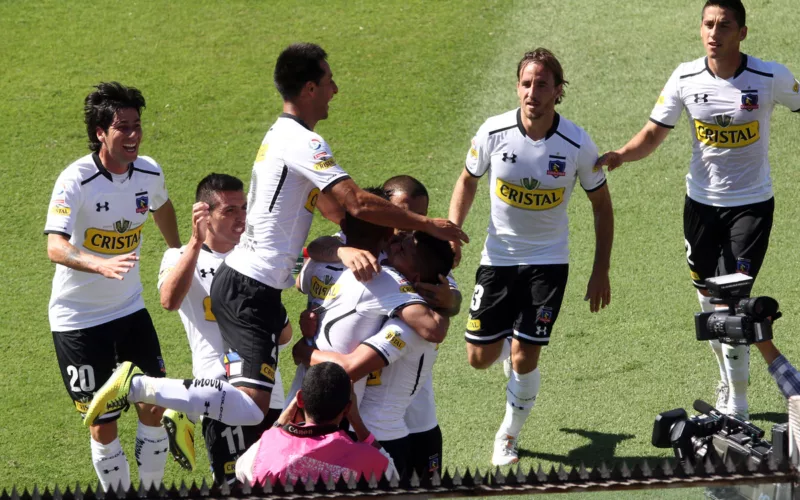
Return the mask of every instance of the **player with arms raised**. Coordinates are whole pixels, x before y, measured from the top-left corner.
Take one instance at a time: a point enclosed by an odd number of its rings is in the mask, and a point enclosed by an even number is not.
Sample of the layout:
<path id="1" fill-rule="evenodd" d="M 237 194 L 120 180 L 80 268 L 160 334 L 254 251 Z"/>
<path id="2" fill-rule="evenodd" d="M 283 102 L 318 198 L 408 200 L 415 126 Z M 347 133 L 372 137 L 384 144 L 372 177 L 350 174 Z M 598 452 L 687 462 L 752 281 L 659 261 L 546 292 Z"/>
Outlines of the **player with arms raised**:
<path id="1" fill-rule="evenodd" d="M 584 130 L 555 112 L 555 107 L 563 98 L 565 81 L 560 63 L 550 51 L 540 48 L 524 55 L 517 67 L 519 108 L 488 119 L 478 131 L 467 154 L 466 165 L 455 186 L 450 205 L 449 218 L 459 225 L 463 223 L 473 202 L 480 177 L 488 172 L 491 203 L 490 224 L 476 279 L 466 334 L 468 361 L 473 368 L 484 369 L 511 355 L 512 371 L 506 393 L 507 399 L 505 417 L 496 435 L 492 460 L 493 465 L 507 465 L 518 461 L 517 444 L 518 435 L 536 400 L 540 384 L 538 361 L 542 346 L 547 345 L 560 309 L 568 274 L 568 227 L 567 206 L 577 179 L 588 195 L 594 214 L 596 241 L 594 264 L 586 295 L 593 313 L 610 303 L 609 265 L 613 236 L 613 213 L 610 195 L 603 172 L 594 168 L 598 149 Z M 461 248 L 456 247 L 457 259 Z"/>
<path id="2" fill-rule="evenodd" d="M 169 247 L 180 247 L 175 213 L 166 190 L 162 168 L 151 158 L 138 155 L 142 134 L 140 113 L 146 102 L 139 90 L 112 82 L 99 84 L 85 99 L 84 115 L 91 153 L 75 161 L 60 174 L 52 194 L 46 225 L 48 258 L 57 264 L 49 307 L 49 318 L 57 357 L 65 385 L 79 412 L 85 413 L 93 394 L 111 375 L 118 361 L 133 361 L 153 377 L 164 377 L 165 369 L 156 332 L 144 304 L 137 262 L 143 226 L 150 212 Z M 111 406 L 90 427 L 92 460 L 103 489 L 130 486 L 129 464 L 118 438 L 116 422 L 123 406 Z M 139 420 L 136 438 L 136 454 L 140 478 L 146 487 L 161 484 L 166 457 L 167 435 L 159 421 L 161 414 L 148 405 L 137 405 Z"/>
<path id="3" fill-rule="evenodd" d="M 607 165 L 610 172 L 625 163 L 645 158 L 659 146 L 677 123 L 683 110 L 687 112 L 693 143 L 684 209 L 684 233 L 687 261 L 703 312 L 715 310 L 704 287 L 705 278 L 737 272 L 756 277 L 766 255 L 773 219 L 774 203 L 768 151 L 771 115 L 775 104 L 781 104 L 794 111 L 800 111 L 800 84 L 786 67 L 775 62 L 766 62 L 740 52 L 740 44 L 747 37 L 746 12 L 740 0 L 708 0 L 703 7 L 700 34 L 707 56 L 678 66 L 662 91 L 647 123 L 641 131 L 619 150 L 604 154 L 597 161 L 598 166 Z M 721 379 L 717 388 L 717 408 L 726 413 L 748 415 L 747 388 L 749 380 L 749 347 L 733 346 L 710 341 L 718 362 Z"/>

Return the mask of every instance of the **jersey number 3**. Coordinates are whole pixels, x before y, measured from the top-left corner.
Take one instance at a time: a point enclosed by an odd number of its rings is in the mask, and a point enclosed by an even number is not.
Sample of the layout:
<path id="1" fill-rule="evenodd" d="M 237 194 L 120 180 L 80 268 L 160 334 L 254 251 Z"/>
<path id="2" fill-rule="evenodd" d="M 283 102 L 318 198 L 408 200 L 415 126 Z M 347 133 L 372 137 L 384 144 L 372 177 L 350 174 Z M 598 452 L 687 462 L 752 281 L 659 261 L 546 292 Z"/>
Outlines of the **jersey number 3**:
<path id="1" fill-rule="evenodd" d="M 480 307 L 481 302 L 484 292 L 484 288 L 481 284 L 476 284 L 470 307 L 471 311 L 477 311 Z"/>

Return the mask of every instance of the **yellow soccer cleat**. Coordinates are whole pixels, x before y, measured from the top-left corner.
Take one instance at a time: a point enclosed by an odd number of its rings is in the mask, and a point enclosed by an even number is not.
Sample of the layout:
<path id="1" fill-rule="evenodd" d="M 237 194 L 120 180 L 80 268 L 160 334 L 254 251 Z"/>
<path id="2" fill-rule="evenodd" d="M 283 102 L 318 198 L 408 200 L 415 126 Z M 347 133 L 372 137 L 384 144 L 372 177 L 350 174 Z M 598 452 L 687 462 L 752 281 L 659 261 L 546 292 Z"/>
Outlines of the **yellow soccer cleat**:
<path id="1" fill-rule="evenodd" d="M 95 423 L 96 419 L 103 414 L 110 412 L 124 409 L 128 407 L 128 395 L 132 378 L 136 375 L 141 375 L 142 371 L 131 362 L 125 361 L 119 365 L 106 382 L 95 393 L 84 418 L 84 424 L 88 427 Z"/>
<path id="2" fill-rule="evenodd" d="M 184 413 L 169 409 L 166 409 L 164 413 L 161 421 L 168 434 L 170 451 L 175 460 L 185 469 L 192 471 L 196 464 L 194 438 L 194 423 L 190 421 Z"/>

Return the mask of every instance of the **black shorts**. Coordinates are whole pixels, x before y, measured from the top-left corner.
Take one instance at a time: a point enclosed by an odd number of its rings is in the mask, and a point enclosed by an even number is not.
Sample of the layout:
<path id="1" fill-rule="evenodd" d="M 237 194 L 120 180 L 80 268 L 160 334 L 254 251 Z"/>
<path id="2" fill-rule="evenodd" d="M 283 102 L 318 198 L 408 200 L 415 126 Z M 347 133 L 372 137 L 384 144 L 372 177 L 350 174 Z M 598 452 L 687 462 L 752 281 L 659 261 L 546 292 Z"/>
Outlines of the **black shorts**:
<path id="1" fill-rule="evenodd" d="M 409 442 L 408 465 L 411 470 L 415 470 L 420 478 L 432 477 L 433 473 L 438 470 L 441 476 L 442 466 L 442 434 L 439 425 L 425 432 L 413 433 L 408 436 Z"/>
<path id="2" fill-rule="evenodd" d="M 78 412 L 83 415 L 87 409 L 95 391 L 106 382 L 120 362 L 129 361 L 139 367 L 145 374 L 156 377 L 164 377 L 166 373 L 158 338 L 150 316 L 145 308 L 127 316 L 99 325 L 83 329 L 59 332 L 52 332 L 56 354 L 65 386 L 73 401 Z M 116 410 L 100 416 L 97 423 L 105 423 L 113 421 L 119 417 L 121 410 Z"/>
<path id="3" fill-rule="evenodd" d="M 389 441 L 379 441 L 384 449 L 392 458 L 395 466 L 401 479 L 411 476 L 411 471 L 409 468 L 409 436 L 405 436 L 405 437 Z"/>
<path id="4" fill-rule="evenodd" d="M 223 263 L 215 274 L 210 290 L 211 308 L 220 330 L 226 352 L 224 362 L 229 382 L 234 386 L 271 391 L 274 384 L 278 358 L 278 340 L 287 318 L 286 310 L 281 302 L 281 290 L 275 289 L 237 272 Z"/>
<path id="5" fill-rule="evenodd" d="M 687 261 L 689 265 L 691 278 L 696 288 L 705 289 L 704 281 L 708 278 L 737 272 L 756 277 L 762 265 L 768 246 L 770 234 L 773 222 L 774 198 L 759 203 L 735 207 L 715 207 L 703 204 L 691 199 L 687 196 L 685 200 L 684 215 L 684 233 Z"/>
<path id="6" fill-rule="evenodd" d="M 258 426 L 229 426 L 213 419 L 206 418 L 202 419 L 202 429 L 213 477 L 218 485 L 225 481 L 229 484 L 233 484 L 236 480 L 235 471 L 236 460 L 251 446 L 260 438 L 264 431 L 270 429 L 281 413 L 280 409 L 270 409 L 265 416 L 263 421 Z"/>
<path id="7" fill-rule="evenodd" d="M 480 265 L 476 274 L 476 283 L 470 306 L 470 314 L 465 335 L 467 342 L 474 344 L 493 344 L 511 335 L 519 341 L 535 345 L 547 345 L 554 325 L 559 313 L 568 277 L 568 264 L 552 264 L 547 265 L 491 266 Z"/>

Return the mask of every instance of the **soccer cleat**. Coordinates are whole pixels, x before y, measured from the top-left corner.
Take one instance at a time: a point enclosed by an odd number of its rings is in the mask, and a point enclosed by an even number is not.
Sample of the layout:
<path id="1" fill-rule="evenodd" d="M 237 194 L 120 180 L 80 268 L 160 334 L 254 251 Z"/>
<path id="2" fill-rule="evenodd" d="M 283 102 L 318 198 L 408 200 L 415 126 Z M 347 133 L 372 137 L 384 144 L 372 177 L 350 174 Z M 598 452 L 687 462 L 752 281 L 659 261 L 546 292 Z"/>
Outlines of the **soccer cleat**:
<path id="1" fill-rule="evenodd" d="M 501 466 L 514 464 L 518 462 L 519 460 L 517 448 L 517 438 L 507 434 L 504 434 L 495 438 L 493 455 L 492 458 L 492 466 Z"/>
<path id="2" fill-rule="evenodd" d="M 728 413 L 729 385 L 722 381 L 720 381 L 716 389 L 715 393 L 717 398 L 716 401 L 715 408 L 719 411 L 724 414 Z"/>
<path id="3" fill-rule="evenodd" d="M 190 421 L 184 413 L 169 409 L 166 409 L 164 413 L 161 421 L 168 434 L 169 446 L 170 451 L 175 460 L 185 469 L 192 471 L 195 466 L 194 423 Z"/>
<path id="4" fill-rule="evenodd" d="M 127 408 L 129 404 L 127 400 L 132 378 L 136 375 L 141 375 L 142 371 L 131 362 L 125 361 L 120 364 L 105 383 L 95 393 L 84 418 L 84 423 L 87 427 L 92 425 L 98 417 L 106 413 Z"/>

